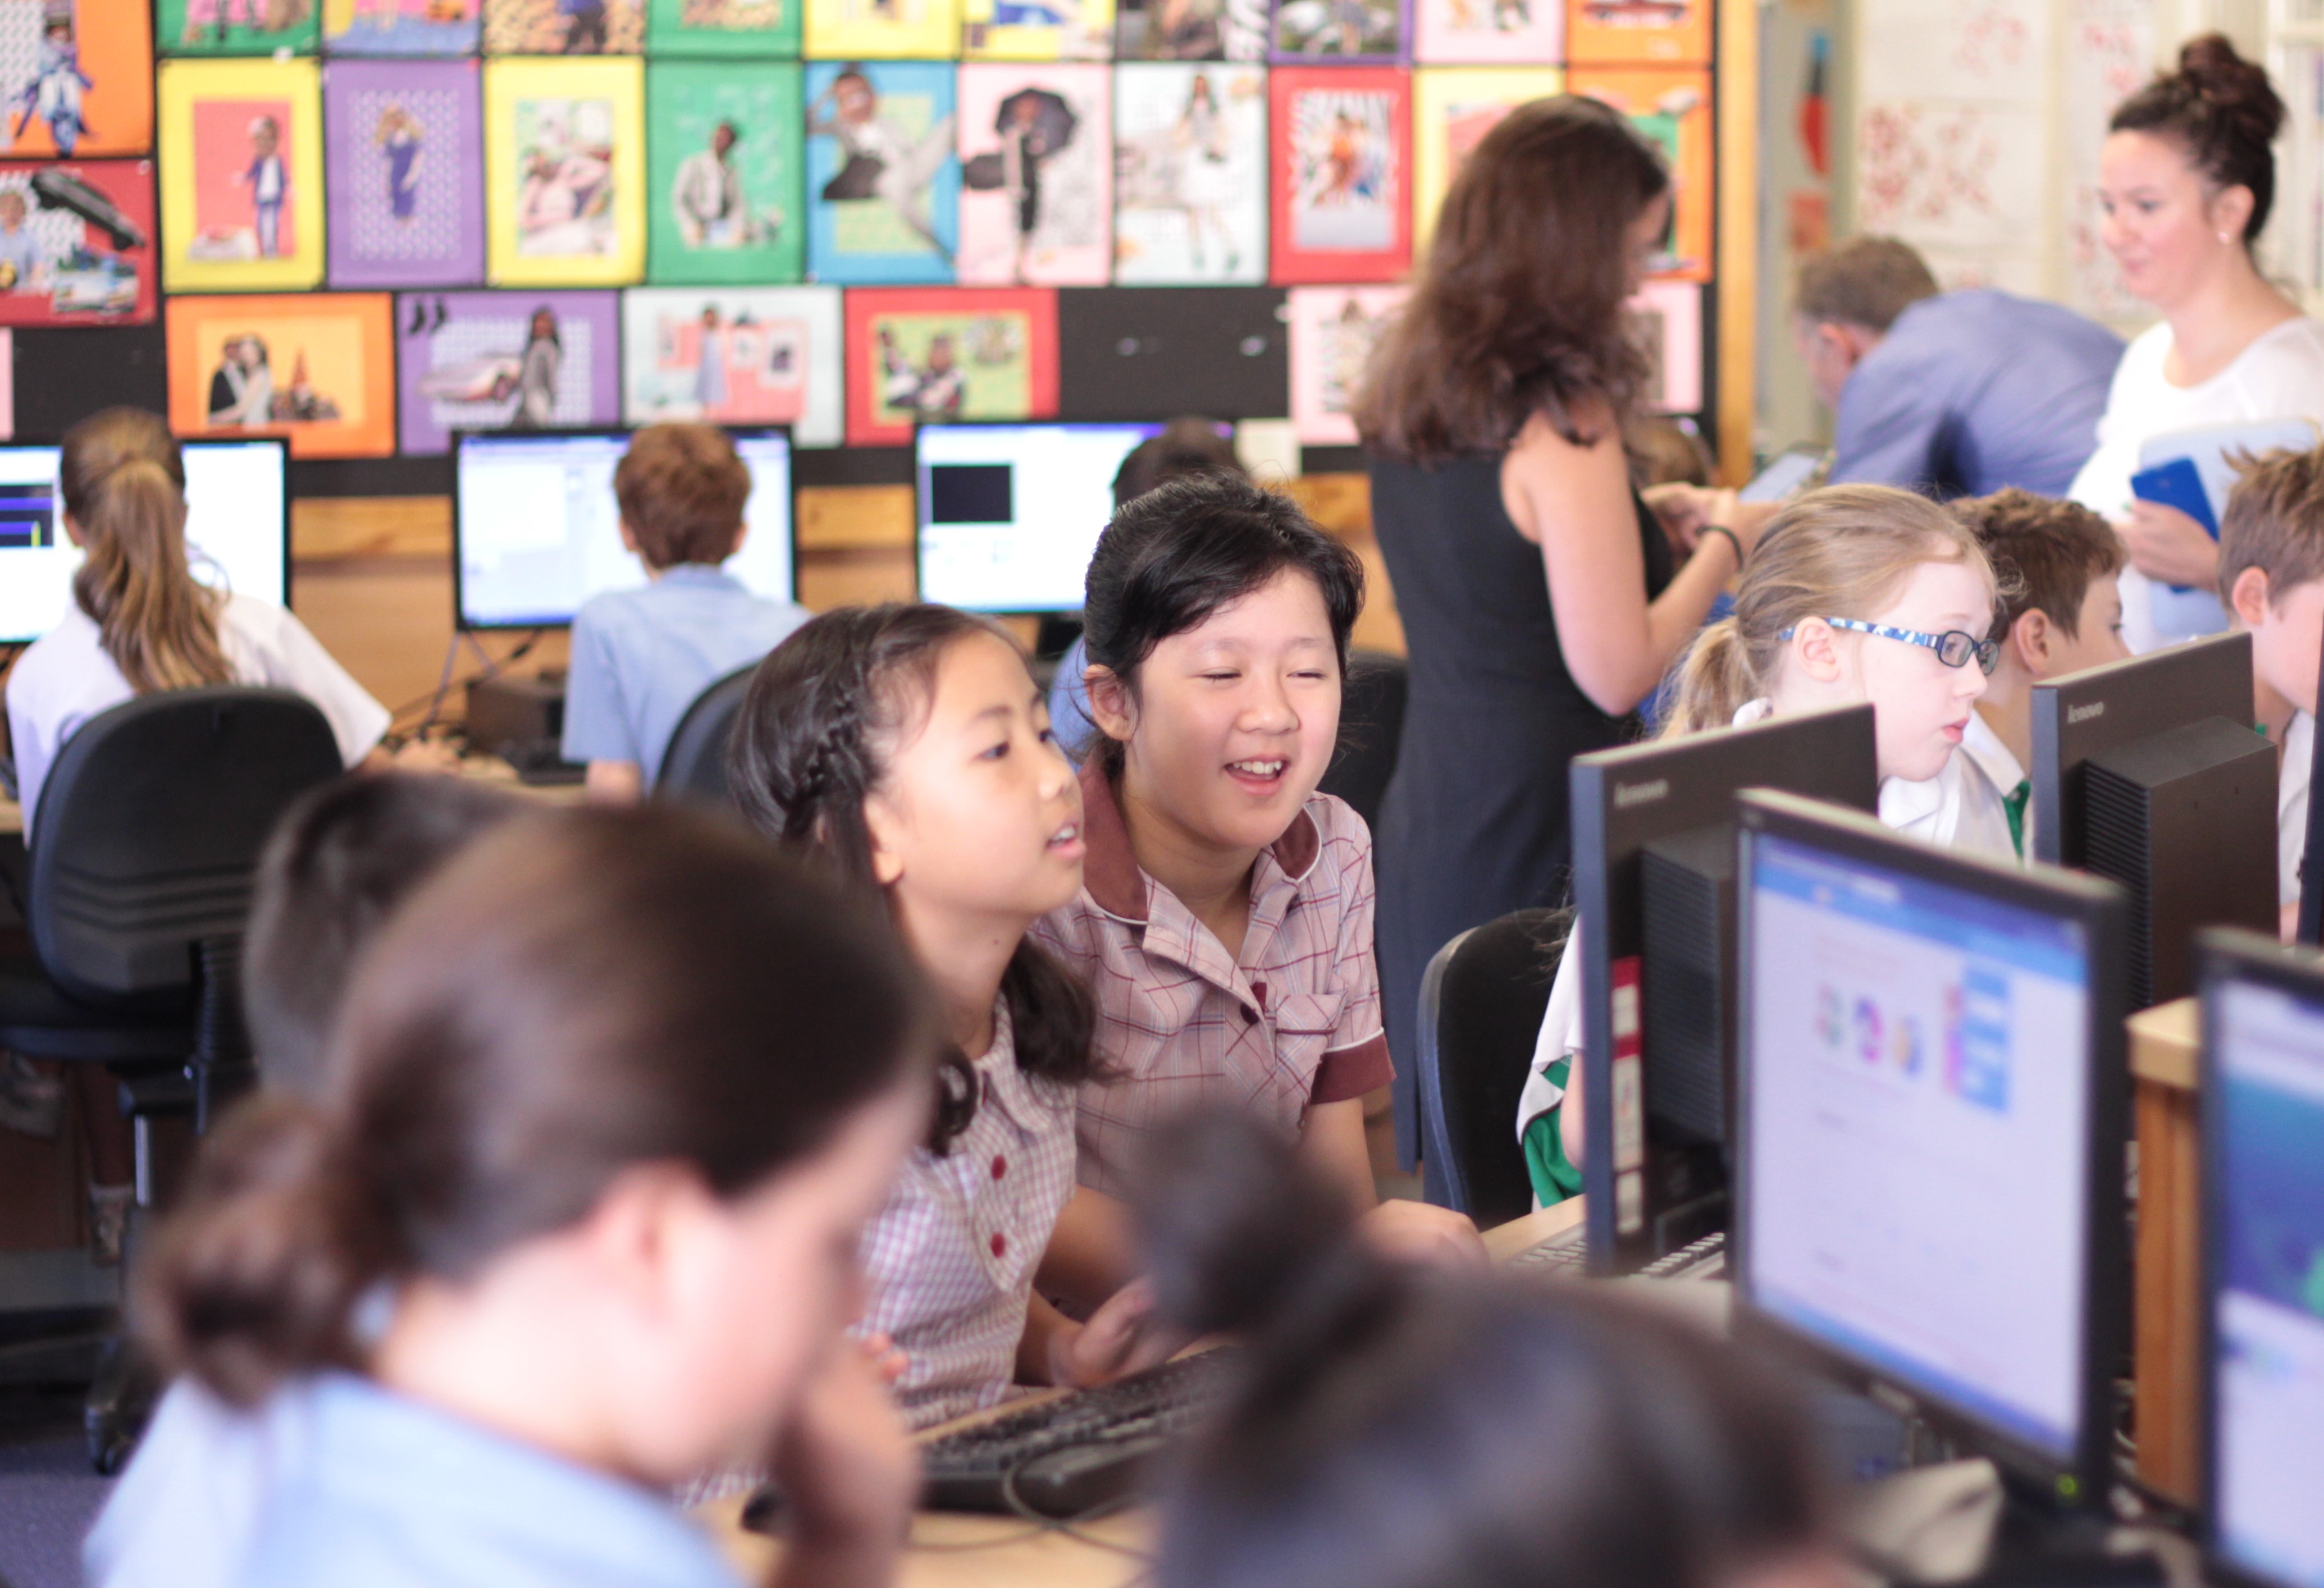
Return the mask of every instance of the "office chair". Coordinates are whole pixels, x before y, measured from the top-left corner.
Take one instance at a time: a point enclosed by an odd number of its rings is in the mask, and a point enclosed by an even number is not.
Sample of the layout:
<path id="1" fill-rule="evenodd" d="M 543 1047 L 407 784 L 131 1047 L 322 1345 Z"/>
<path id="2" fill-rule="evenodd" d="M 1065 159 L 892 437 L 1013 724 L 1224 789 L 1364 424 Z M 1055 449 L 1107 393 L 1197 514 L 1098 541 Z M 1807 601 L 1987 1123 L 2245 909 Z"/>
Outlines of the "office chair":
<path id="1" fill-rule="evenodd" d="M 1381 801 L 1396 765 L 1407 696 L 1407 670 L 1405 659 L 1384 651 L 1357 650 L 1350 653 L 1338 739 L 1332 762 L 1319 785 L 1320 790 L 1345 800 L 1372 827 L 1376 827 Z"/>
<path id="2" fill-rule="evenodd" d="M 1528 1213 L 1534 1194 L 1516 1133 L 1517 1110 L 1564 942 L 1569 915 L 1563 911 L 1538 908 L 1517 911 L 1459 935 L 1436 952 L 1425 970 L 1421 990 L 1416 1088 L 1421 1115 L 1424 1189 L 1427 1201 L 1465 1213 L 1485 1228 Z"/>
<path id="3" fill-rule="evenodd" d="M 731 804 L 726 766 L 727 747 L 758 663 L 754 661 L 724 675 L 706 687 L 688 706 L 674 730 L 652 790 L 656 797 L 719 806 Z"/>

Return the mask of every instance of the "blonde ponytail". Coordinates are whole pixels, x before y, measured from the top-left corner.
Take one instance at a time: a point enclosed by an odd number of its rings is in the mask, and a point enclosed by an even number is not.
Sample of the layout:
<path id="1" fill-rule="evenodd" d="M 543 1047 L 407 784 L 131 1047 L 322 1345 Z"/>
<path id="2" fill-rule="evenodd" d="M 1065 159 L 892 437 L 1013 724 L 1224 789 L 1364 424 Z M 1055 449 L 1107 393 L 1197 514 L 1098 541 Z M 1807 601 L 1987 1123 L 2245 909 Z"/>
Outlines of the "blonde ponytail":
<path id="1" fill-rule="evenodd" d="M 1729 724 L 1738 710 L 1759 693 L 1735 618 L 1729 617 L 1704 628 L 1677 665 L 1673 702 L 1661 729 L 1660 737 L 1677 737 Z"/>
<path id="2" fill-rule="evenodd" d="M 64 508 L 82 537 L 86 559 L 72 582 L 77 604 L 98 625 L 103 647 L 136 693 L 232 681 L 232 673 L 218 640 L 217 595 L 192 578 L 186 554 L 182 464 L 176 443 L 158 417 L 135 409 L 115 408 L 76 425 L 65 439 L 60 470 Z"/>

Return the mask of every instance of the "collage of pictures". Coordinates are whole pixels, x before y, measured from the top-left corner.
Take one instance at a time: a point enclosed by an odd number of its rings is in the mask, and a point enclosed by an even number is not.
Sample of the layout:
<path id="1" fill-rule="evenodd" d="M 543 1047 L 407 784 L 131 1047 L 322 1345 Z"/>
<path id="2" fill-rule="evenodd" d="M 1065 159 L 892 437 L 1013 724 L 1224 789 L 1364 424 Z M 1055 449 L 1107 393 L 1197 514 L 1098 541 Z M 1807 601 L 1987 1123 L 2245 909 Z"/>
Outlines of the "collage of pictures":
<path id="1" fill-rule="evenodd" d="M 1702 405 L 1702 292 L 1710 273 L 1713 203 L 1709 5 L 1695 0 L 0 0 L 0 327 L 165 324 L 170 419 L 179 433 L 284 432 L 301 458 L 442 454 L 456 429 L 634 424 L 677 418 L 792 426 L 802 445 L 898 445 L 919 419 L 1042 418 L 1056 408 L 1058 288 L 1286 288 L 1292 415 L 1303 443 L 1345 445 L 1352 389 L 1462 157 L 1511 106 L 1565 89 L 1606 99 L 1670 152 L 1679 198 L 1654 280 L 1637 305 L 1659 355 L 1658 407 L 1689 412 Z"/>

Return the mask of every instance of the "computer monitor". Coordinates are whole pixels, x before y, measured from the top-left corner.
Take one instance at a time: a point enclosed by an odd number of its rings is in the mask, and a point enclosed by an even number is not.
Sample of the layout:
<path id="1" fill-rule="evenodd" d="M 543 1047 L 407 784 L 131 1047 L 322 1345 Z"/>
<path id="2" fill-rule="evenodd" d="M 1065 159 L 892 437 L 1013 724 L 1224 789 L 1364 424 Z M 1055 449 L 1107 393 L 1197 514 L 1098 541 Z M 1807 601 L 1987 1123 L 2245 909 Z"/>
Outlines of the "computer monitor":
<path id="1" fill-rule="evenodd" d="M 1860 706 L 1791 717 L 1576 757 L 1569 771 L 1576 900 L 1582 947 L 1583 1100 L 1590 1149 L 1583 1168 L 1591 1267 L 1600 1273 L 1628 1272 L 1721 1227 L 1726 1216 L 1728 1100 L 1734 1025 L 1733 797 L 1742 788 L 1775 787 L 1874 810 L 1878 788 L 1872 708 Z"/>
<path id="2" fill-rule="evenodd" d="M 2277 1588 L 2324 1588 L 2324 960 L 2254 934 L 2222 931 L 2203 934 L 2201 1078 L 2204 1186 L 2205 1537 L 2214 1580 Z"/>
<path id="3" fill-rule="evenodd" d="M 2276 750 L 2253 731 L 2253 676 L 2249 635 L 2236 633 L 2191 641 L 2033 686 L 2033 816 L 2035 858 L 2115 878 L 2131 893 L 2132 995 L 2141 1007 L 2190 995 L 2195 985 L 2192 932 L 2204 925 L 2228 924 L 2273 932 L 2277 920 Z"/>
<path id="4" fill-rule="evenodd" d="M 2108 1488 L 2115 1437 L 2112 1380 L 2126 1336 L 2124 1232 L 2126 902 L 2116 885 L 2049 867 L 2020 868 L 1909 840 L 1852 812 L 1776 794 L 1748 793 L 1738 803 L 1742 1014 L 1738 1056 L 1737 1207 L 1728 1248 L 1742 1327 L 1964 1441 L 2052 1507 L 2102 1505 Z"/>
<path id="5" fill-rule="evenodd" d="M 644 585 L 649 571 L 622 543 L 613 477 L 632 435 L 624 429 L 461 433 L 455 437 L 455 583 L 457 622 L 468 629 L 527 629 L 568 624 L 582 603 L 601 592 Z M 753 592 L 773 600 L 796 599 L 789 435 L 779 427 L 730 431 L 737 452 L 752 474 L 743 544 L 724 568 Z"/>
<path id="6" fill-rule="evenodd" d="M 959 424 L 920 426 L 916 434 L 918 588 L 922 599 L 977 612 L 1079 611 L 1089 559 L 1114 507 L 1112 482 L 1128 454 L 1163 427 L 1142 424 Z"/>
<path id="7" fill-rule="evenodd" d="M 2318 798 L 2317 771 L 2324 767 L 2324 732 L 2314 731 L 2311 725 L 2309 776 L 2310 796 L 2300 872 L 2300 898 L 2296 941 L 2312 947 L 2324 943 L 2324 798 Z M 2324 677 L 2319 677 L 2319 689 L 2324 689 Z"/>
<path id="8" fill-rule="evenodd" d="M 189 563 L 199 581 L 287 606 L 291 593 L 286 444 L 279 437 L 192 441 L 180 444 L 187 480 Z M 60 448 L 53 445 L 0 445 L 0 644 L 26 644 L 53 629 L 72 603 L 71 581 L 83 558 L 63 530 L 58 473 Z"/>

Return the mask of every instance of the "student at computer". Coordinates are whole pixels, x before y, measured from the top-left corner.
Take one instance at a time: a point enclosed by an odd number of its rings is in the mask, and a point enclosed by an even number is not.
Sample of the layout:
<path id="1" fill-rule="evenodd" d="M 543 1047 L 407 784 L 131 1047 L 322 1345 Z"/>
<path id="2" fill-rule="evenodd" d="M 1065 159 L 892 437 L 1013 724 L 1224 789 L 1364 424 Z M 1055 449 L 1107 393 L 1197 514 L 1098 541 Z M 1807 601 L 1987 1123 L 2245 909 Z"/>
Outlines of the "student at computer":
<path id="1" fill-rule="evenodd" d="M 588 1581 L 731 1588 L 736 1581 L 708 1539 L 664 1498 L 669 1488 L 715 1464 L 753 1458 L 770 1466 L 786 1501 L 783 1581 L 876 1584 L 890 1575 L 917 1485 L 909 1447 L 871 1361 L 841 1334 L 855 1303 L 854 1242 L 927 1121 L 932 1002 L 884 923 L 748 835 L 680 812 L 564 812 L 526 815 L 478 840 L 419 888 L 365 953 L 338 1014 L 322 1106 L 279 1094 L 243 1112 L 215 1137 L 140 1280 L 138 1317 L 159 1362 L 258 1419 L 262 1439 L 298 1427 L 298 1461 L 274 1473 L 234 1581 L 245 1588 L 325 1583 L 401 1588 Z"/>
<path id="2" fill-rule="evenodd" d="M 1159 1135 L 1139 1218 L 1162 1302 L 1185 1327 L 1242 1333 L 1249 1341 L 1239 1383 L 1178 1462 L 1162 1503 L 1157 1588 L 1834 1588 L 1851 1578 L 1838 1546 L 1814 1434 L 1784 1380 L 1684 1322 L 1609 1288 L 1545 1285 L 1499 1271 L 1450 1273 L 1383 1262 L 1350 1239 L 1345 1201 L 1293 1170 L 1287 1153 L 1243 1119 L 1188 1120 Z"/>
<path id="3" fill-rule="evenodd" d="M 2306 839 L 2319 660 L 2324 646 L 2324 450 L 2273 453 L 2246 468 L 2233 488 L 2221 520 L 2218 582 L 2235 624 L 2251 634 L 2255 675 L 2255 714 L 2259 725 L 2282 748 L 2279 778 L 2279 871 L 2284 935 L 2289 938 L 2296 919 Z"/>
<path id="4" fill-rule="evenodd" d="M 1124 504 L 1101 537 L 1087 574 L 1085 609 L 1092 715 L 1102 735 L 1080 772 L 1087 851 L 1083 888 L 1034 932 L 1098 992 L 1098 1050 L 1108 1073 L 1082 1088 L 1078 1124 L 1081 1184 L 1111 1198 L 1144 1135 L 1165 1117 L 1200 1101 L 1231 1098 L 1302 1146 L 1360 1210 L 1376 1208 L 1361 1099 L 1391 1079 L 1374 958 L 1371 842 L 1364 822 L 1342 801 L 1316 791 L 1335 747 L 1348 639 L 1364 594 L 1362 565 L 1284 496 L 1235 476 L 1208 474 L 1170 482 Z M 1468 1220 L 1416 1202 L 1379 1206 L 1373 1227 L 1384 1238 L 1482 1254 Z M 1094 1272 L 1122 1261 L 1076 1207 L 1060 1235 L 1071 1267 Z"/>
<path id="5" fill-rule="evenodd" d="M 1769 521 L 1743 570 L 1732 615 L 1705 628 L 1680 662 L 1665 736 L 1683 735 L 1792 712 L 1870 702 L 1874 707 L 1879 820 L 1894 830 L 1932 843 L 2013 858 L 2016 853 L 2001 797 L 1958 757 L 2000 647 L 1989 635 L 1997 605 L 1997 578 L 1984 547 L 1961 520 L 1922 496 L 1889 486 L 1825 487 L 1790 502 Z M 1563 953 L 1518 1112 L 1517 1129 L 1536 1196 L 1546 1206 L 1580 1190 L 1582 1137 L 1579 1056 L 1582 1041 L 1579 931 Z"/>
<path id="6" fill-rule="evenodd" d="M 243 966 L 245 1013 L 265 1088 L 319 1104 L 328 1089 L 325 1060 L 332 1020 L 357 957 L 406 895 L 474 838 L 524 807 L 512 795 L 456 778 L 386 776 L 345 779 L 306 794 L 284 817 L 259 862 Z M 163 1395 L 136 1453 L 83 1547 L 85 1574 L 92 1588 L 231 1588 L 273 1473 L 295 1467 L 303 1428 L 278 1419 L 272 1441 L 259 1437 L 259 1421 L 232 1409 L 191 1380 L 180 1380 Z"/>
<path id="7" fill-rule="evenodd" d="M 1107 1300 L 1084 1325 L 1070 1320 L 1034 1289 L 1055 1226 L 1075 1189 L 1074 1112 L 1078 1088 L 1095 1073 L 1090 993 L 1026 932 L 1036 920 L 1071 899 L 1083 885 L 1083 807 L 1072 768 L 1051 740 L 1040 691 L 1018 645 L 990 621 L 938 605 L 843 609 L 814 619 L 760 665 L 736 729 L 730 781 L 752 824 L 780 841 L 812 848 L 853 882 L 880 890 L 902 935 L 939 993 L 952 1044 L 939 1074 L 935 1119 L 866 1234 L 862 1256 L 870 1290 L 862 1327 L 888 1335 L 907 1359 L 896 1392 L 910 1420 L 924 1426 L 998 1403 L 1019 1383 L 1087 1385 L 1162 1359 L 1168 1344 L 1145 1331 L 1145 1292 L 1135 1286 Z"/>
<path id="8" fill-rule="evenodd" d="M 585 764 L 590 797 L 613 803 L 635 802 L 655 783 L 672 734 L 694 698 L 715 680 L 762 656 L 807 620 L 804 608 L 754 594 L 721 567 L 742 545 L 752 477 L 724 430 L 708 425 L 665 423 L 638 430 L 614 473 L 622 544 L 646 565 L 650 582 L 642 588 L 598 593 L 574 614 L 562 740 L 564 759 Z"/>

